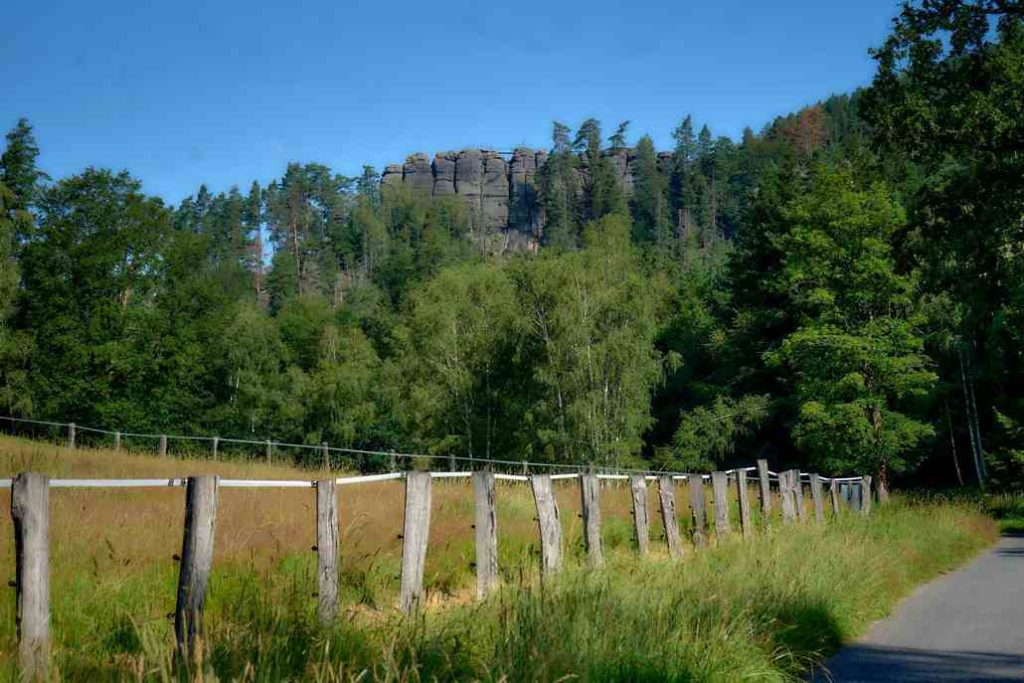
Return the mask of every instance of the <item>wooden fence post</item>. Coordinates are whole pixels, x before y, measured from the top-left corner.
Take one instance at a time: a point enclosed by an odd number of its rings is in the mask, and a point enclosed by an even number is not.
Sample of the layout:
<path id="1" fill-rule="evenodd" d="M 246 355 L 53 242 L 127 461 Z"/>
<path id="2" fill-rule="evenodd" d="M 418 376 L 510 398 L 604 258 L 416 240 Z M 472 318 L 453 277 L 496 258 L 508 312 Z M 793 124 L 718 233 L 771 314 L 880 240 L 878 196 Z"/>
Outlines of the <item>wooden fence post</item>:
<path id="1" fill-rule="evenodd" d="M 737 492 L 739 503 L 739 509 L 741 528 L 743 536 L 746 537 L 750 535 L 752 531 L 752 527 L 751 512 L 749 500 L 749 494 L 747 486 L 747 470 L 741 467 L 737 469 L 735 473 L 736 477 Z"/>
<path id="2" fill-rule="evenodd" d="M 557 572 L 561 569 L 562 561 L 561 528 L 557 503 L 554 497 L 550 475 L 535 475 L 530 478 L 537 510 L 541 544 L 542 576 L 547 576 Z"/>
<path id="3" fill-rule="evenodd" d="M 212 460 L 218 460 L 218 455 L 219 437 L 215 436 L 212 440 Z"/>
<path id="4" fill-rule="evenodd" d="M 428 543 L 431 507 L 431 485 L 432 481 L 430 472 L 411 471 L 406 474 L 406 490 L 401 579 L 400 606 L 403 612 L 409 613 L 416 607 L 422 595 L 424 570 Z"/>
<path id="5" fill-rule="evenodd" d="M 29 472 L 17 475 L 13 480 L 11 495 L 11 512 L 14 525 L 16 561 L 16 628 L 18 640 L 18 662 L 21 680 L 26 681 L 48 680 L 49 665 L 49 476 Z"/>
<path id="6" fill-rule="evenodd" d="M 397 471 L 396 455 L 394 450 L 391 450 L 389 454 L 389 471 L 393 472 Z"/>
<path id="7" fill-rule="evenodd" d="M 185 666 L 190 666 L 201 656 L 196 646 L 202 634 L 202 618 L 205 599 L 212 562 L 218 485 L 219 478 L 215 476 L 192 476 L 186 480 L 186 510 L 175 614 L 175 634 L 178 654 Z"/>
<path id="8" fill-rule="evenodd" d="M 75 449 L 76 445 L 76 424 L 72 422 L 68 424 L 67 431 L 67 447 L 70 449 Z"/>
<path id="9" fill-rule="evenodd" d="M 114 452 L 120 452 L 121 448 L 121 432 L 116 430 L 114 437 Z"/>
<path id="10" fill-rule="evenodd" d="M 861 484 L 856 482 L 851 482 L 848 487 L 849 493 L 849 505 L 850 509 L 859 512 L 863 511 L 862 510 Z"/>
<path id="11" fill-rule="evenodd" d="M 833 519 L 838 518 L 840 513 L 839 490 L 839 485 L 835 478 L 831 478 L 829 488 L 832 512 Z"/>
<path id="12" fill-rule="evenodd" d="M 731 533 L 728 493 L 728 475 L 721 471 L 714 471 L 711 475 L 716 537 L 718 541 L 726 539 Z"/>
<path id="13" fill-rule="evenodd" d="M 321 443 L 321 452 L 323 463 L 323 470 L 330 470 L 330 458 L 328 442 L 325 441 Z"/>
<path id="14" fill-rule="evenodd" d="M 670 557 L 675 558 L 682 557 L 683 553 L 680 537 L 675 500 L 674 482 L 671 475 L 662 475 L 659 480 L 659 497 L 663 523 L 668 550 Z"/>
<path id="15" fill-rule="evenodd" d="M 706 529 L 707 525 L 705 493 L 702 475 L 698 474 L 688 474 L 690 502 L 693 526 L 692 534 L 694 546 L 698 548 L 706 547 L 707 542 Z"/>
<path id="16" fill-rule="evenodd" d="M 766 459 L 758 459 L 757 465 L 759 480 L 759 488 L 761 508 L 762 524 L 766 525 L 771 511 L 771 496 L 768 463 Z"/>
<path id="17" fill-rule="evenodd" d="M 158 455 L 161 457 L 165 457 L 167 454 L 167 439 L 166 435 L 160 435 L 158 445 Z"/>
<path id="18" fill-rule="evenodd" d="M 336 482 L 333 478 L 317 480 L 316 485 L 316 502 L 317 510 L 316 545 L 318 565 L 317 573 L 318 579 L 318 619 L 323 626 L 329 625 L 337 618 L 339 581 L 338 571 L 339 559 L 339 530 Z"/>
<path id="19" fill-rule="evenodd" d="M 272 460 L 272 446 L 271 442 L 268 438 L 265 443 L 265 455 L 267 464 L 271 464 Z"/>
<path id="20" fill-rule="evenodd" d="M 477 599 L 483 599 L 498 586 L 498 566 L 495 479 L 493 471 L 483 470 L 473 472 L 474 504 L 474 520 L 476 553 Z"/>
<path id="21" fill-rule="evenodd" d="M 824 521 L 824 513 L 822 497 L 822 485 L 820 476 L 816 473 L 810 474 L 810 489 L 814 507 L 815 519 L 819 523 Z"/>
<path id="22" fill-rule="evenodd" d="M 804 503 L 802 481 L 802 474 L 799 469 L 791 470 L 791 489 L 794 499 L 794 503 L 797 519 L 801 522 L 805 521 L 806 516 L 806 512 L 804 508 Z"/>
<path id="23" fill-rule="evenodd" d="M 861 499 L 861 512 L 865 515 L 870 515 L 872 508 L 872 477 L 869 475 L 864 475 L 862 478 L 861 490 L 862 488 Z"/>
<path id="24" fill-rule="evenodd" d="M 648 492 L 645 475 L 631 475 L 630 483 L 636 543 L 638 551 L 641 556 L 649 555 L 649 521 L 647 499 L 648 501 Z"/>
<path id="25" fill-rule="evenodd" d="M 779 473 L 778 477 L 780 504 L 784 523 L 789 524 L 793 523 L 796 517 L 795 502 L 795 497 L 793 489 L 794 470 L 787 470 Z"/>
<path id="26" fill-rule="evenodd" d="M 584 529 L 583 537 L 585 550 L 588 561 L 591 566 L 601 566 L 603 562 L 603 550 L 601 532 L 600 492 L 600 482 L 594 471 L 580 474 L 581 509 Z"/>

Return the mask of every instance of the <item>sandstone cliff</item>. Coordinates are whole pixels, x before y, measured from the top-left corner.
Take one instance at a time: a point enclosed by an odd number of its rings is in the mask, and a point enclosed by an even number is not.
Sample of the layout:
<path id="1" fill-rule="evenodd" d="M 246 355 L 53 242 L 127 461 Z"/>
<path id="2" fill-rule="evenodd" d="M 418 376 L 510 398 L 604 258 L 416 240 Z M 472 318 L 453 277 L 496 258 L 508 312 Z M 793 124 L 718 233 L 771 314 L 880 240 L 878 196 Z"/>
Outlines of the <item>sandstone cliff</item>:
<path id="1" fill-rule="evenodd" d="M 542 211 L 538 200 L 537 174 L 547 159 L 548 151 L 517 147 L 512 153 L 485 149 L 470 149 L 435 154 L 433 161 L 424 153 L 411 154 L 403 164 L 386 165 L 381 181 L 383 185 L 402 184 L 417 192 L 432 196 L 455 195 L 464 197 L 470 209 L 474 225 L 483 235 L 498 238 L 489 240 L 495 250 L 534 249 L 542 238 Z M 634 153 L 631 148 L 605 151 L 617 174 L 623 192 L 628 196 L 632 195 Z M 659 157 L 659 165 L 666 170 L 672 155 L 663 152 Z M 581 157 L 580 174 L 585 177 L 587 171 L 585 158 Z"/>

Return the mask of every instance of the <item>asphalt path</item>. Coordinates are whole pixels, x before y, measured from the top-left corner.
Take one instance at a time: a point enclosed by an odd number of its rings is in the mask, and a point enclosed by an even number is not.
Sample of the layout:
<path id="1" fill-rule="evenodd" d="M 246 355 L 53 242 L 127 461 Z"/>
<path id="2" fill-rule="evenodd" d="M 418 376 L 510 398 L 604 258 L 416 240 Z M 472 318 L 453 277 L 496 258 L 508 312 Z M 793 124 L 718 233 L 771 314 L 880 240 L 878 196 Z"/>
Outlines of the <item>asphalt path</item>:
<path id="1" fill-rule="evenodd" d="M 959 681 L 1024 681 L 1024 535 L 1003 536 L 998 544 L 967 566 L 921 587 L 899 605 L 892 616 L 875 624 L 865 637 L 845 647 L 826 664 L 828 673 L 818 672 L 814 681 L 834 680 L 842 683 L 892 681 L 905 683 Z"/>

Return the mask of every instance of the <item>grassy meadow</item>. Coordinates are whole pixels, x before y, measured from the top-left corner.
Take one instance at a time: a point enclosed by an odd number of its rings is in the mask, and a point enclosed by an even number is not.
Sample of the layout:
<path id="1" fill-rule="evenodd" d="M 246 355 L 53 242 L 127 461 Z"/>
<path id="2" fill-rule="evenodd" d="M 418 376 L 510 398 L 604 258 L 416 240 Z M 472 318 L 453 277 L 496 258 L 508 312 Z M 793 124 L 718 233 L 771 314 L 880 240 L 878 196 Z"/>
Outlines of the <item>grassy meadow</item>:
<path id="1" fill-rule="evenodd" d="M 605 680 L 729 680 L 752 676 L 782 680 L 801 677 L 844 639 L 855 635 L 918 583 L 965 560 L 996 537 L 994 523 L 967 505 L 896 503 L 866 519 L 848 513 L 829 525 L 784 526 L 776 519 L 750 540 L 728 539 L 674 562 L 665 553 L 656 493 L 651 494 L 652 554 L 647 560 L 634 557 L 628 485 L 605 481 L 601 499 L 608 566 L 599 571 L 584 571 L 577 481 L 555 482 L 567 549 L 567 569 L 557 580 L 541 585 L 533 495 L 525 484 L 498 483 L 499 560 L 506 588 L 483 604 L 474 603 L 472 491 L 466 480 L 437 480 L 435 485 L 426 575 L 426 610 L 407 619 L 396 613 L 404 492 L 400 480 L 339 487 L 342 616 L 334 630 L 319 629 L 315 617 L 315 492 L 311 489 L 221 489 L 219 498 L 213 575 L 207 605 L 204 680 Z M 172 619 L 184 510 L 182 489 L 106 490 L 51 489 L 52 638 L 55 675 L 70 680 L 174 680 Z M 34 469 L 58 477 L 167 477 L 212 473 L 234 478 L 312 479 L 328 473 L 246 462 L 187 460 L 82 449 L 74 451 L 37 442 L 0 438 L 0 476 Z M 13 677 L 15 598 L 11 589 L 0 602 L 0 672 Z M 0 567 L 13 579 L 13 531 L 9 514 L 0 515 Z M 676 503 L 685 537 L 690 523 L 686 486 L 678 486 Z"/>

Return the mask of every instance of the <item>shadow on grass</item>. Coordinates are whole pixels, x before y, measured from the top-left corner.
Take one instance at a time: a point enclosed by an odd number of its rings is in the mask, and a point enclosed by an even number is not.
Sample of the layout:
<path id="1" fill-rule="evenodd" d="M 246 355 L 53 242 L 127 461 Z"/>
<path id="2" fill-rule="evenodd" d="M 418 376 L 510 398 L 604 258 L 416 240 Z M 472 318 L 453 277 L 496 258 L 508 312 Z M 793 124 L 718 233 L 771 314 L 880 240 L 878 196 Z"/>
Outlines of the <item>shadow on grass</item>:
<path id="1" fill-rule="evenodd" d="M 832 611 L 825 604 L 800 600 L 770 601 L 765 608 L 754 608 L 763 625 L 763 635 L 770 639 L 775 666 L 789 675 L 798 676 L 820 664 L 830 655 L 839 649 L 843 641 L 843 633 Z"/>

